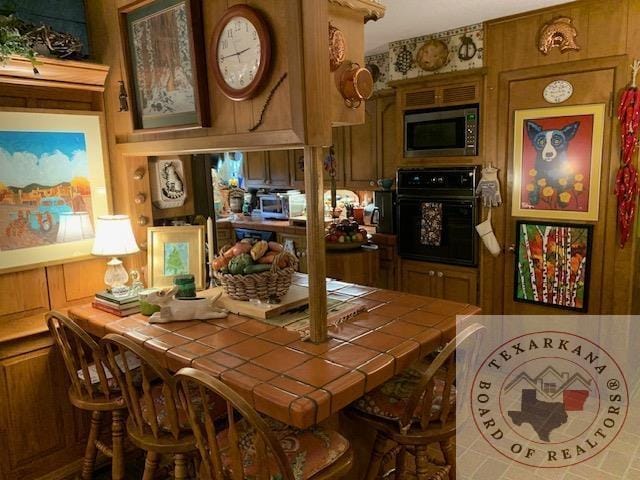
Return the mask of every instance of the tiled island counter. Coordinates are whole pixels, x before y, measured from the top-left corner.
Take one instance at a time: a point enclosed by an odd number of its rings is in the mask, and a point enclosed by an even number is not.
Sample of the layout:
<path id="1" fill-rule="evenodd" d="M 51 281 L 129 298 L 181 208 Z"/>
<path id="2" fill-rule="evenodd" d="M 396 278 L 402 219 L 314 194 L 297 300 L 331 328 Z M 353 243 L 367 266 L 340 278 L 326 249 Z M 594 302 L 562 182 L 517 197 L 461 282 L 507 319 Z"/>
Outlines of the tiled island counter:
<path id="1" fill-rule="evenodd" d="M 122 318 L 95 309 L 89 305 L 71 308 L 69 314 L 83 329 L 98 337 L 111 333 L 119 333 L 136 341 L 155 354 L 162 364 L 173 371 L 185 366 L 193 366 L 216 376 L 240 393 L 260 412 L 299 428 L 305 428 L 326 419 L 406 367 L 413 361 L 435 350 L 456 334 L 456 315 L 459 322 L 481 311 L 476 306 L 327 280 L 328 295 L 363 305 L 368 310 L 340 324 L 329 328 L 329 341 L 319 344 L 301 340 L 298 333 L 245 317 L 231 314 L 223 319 L 150 325 L 146 317 L 140 314 Z M 303 286 L 307 284 L 307 275 L 295 274 L 294 283 Z"/>

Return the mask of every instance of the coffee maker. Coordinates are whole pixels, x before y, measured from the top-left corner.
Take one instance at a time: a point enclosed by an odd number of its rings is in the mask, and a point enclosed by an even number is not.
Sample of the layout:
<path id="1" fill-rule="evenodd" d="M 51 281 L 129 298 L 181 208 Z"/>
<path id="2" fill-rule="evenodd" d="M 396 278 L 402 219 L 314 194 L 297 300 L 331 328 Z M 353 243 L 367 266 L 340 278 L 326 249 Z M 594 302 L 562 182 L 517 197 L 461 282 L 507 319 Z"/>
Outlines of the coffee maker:
<path id="1" fill-rule="evenodd" d="M 396 192 L 391 190 L 374 191 L 375 205 L 379 212 L 379 220 L 376 228 L 378 233 L 395 234 L 396 230 L 395 220 L 396 198 Z"/>

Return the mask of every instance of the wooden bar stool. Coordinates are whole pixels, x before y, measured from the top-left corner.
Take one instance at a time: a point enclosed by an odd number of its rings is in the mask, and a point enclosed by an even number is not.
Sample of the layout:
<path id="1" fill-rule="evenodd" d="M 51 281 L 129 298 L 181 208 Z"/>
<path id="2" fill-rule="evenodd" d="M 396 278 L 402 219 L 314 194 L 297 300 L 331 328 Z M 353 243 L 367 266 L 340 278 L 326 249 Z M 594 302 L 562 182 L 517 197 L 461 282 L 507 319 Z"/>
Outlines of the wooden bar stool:
<path id="1" fill-rule="evenodd" d="M 262 417 L 238 394 L 225 384 L 206 373 L 192 368 L 184 368 L 177 372 L 178 390 L 187 411 L 201 459 L 200 476 L 203 480 L 242 479 L 268 480 L 278 478 L 287 480 L 332 479 L 344 476 L 352 467 L 353 453 L 349 442 L 336 432 L 318 427 L 303 430 L 299 430 L 268 418 Z M 225 403 L 227 414 L 226 428 L 217 428 L 216 418 L 210 412 L 219 410 L 209 401 L 202 403 L 202 399 L 220 398 Z"/>
<path id="2" fill-rule="evenodd" d="M 88 480 L 92 478 L 98 449 L 105 455 L 112 458 L 112 478 L 118 480 L 125 479 L 123 447 L 124 443 L 124 420 L 126 406 L 109 369 L 99 346 L 91 337 L 69 318 L 59 312 L 51 311 L 45 317 L 50 331 L 62 355 L 71 383 L 69 390 L 69 398 L 72 405 L 83 410 L 91 411 L 91 426 L 86 447 L 81 476 L 82 480 Z M 111 412 L 112 418 L 111 431 L 112 443 L 110 447 L 99 441 L 98 437 L 104 412 Z"/>
<path id="3" fill-rule="evenodd" d="M 385 457 L 391 452 L 395 457 L 395 479 L 407 479 L 406 464 L 406 455 L 409 450 L 415 455 L 416 475 L 419 480 L 440 480 L 448 477 L 455 480 L 456 461 L 454 439 L 456 431 L 456 368 L 461 373 L 475 362 L 481 335 L 485 327 L 479 324 L 472 324 L 456 335 L 429 364 L 417 363 L 365 395 L 346 410 L 347 415 L 372 427 L 377 431 L 373 454 L 365 478 L 369 480 L 380 478 Z M 445 459 L 445 464 L 439 465 L 429 459 L 427 452 L 428 444 L 438 443 Z M 387 448 L 391 441 L 395 448 Z"/>
<path id="4" fill-rule="evenodd" d="M 143 480 L 151 480 L 158 467 L 160 456 L 164 454 L 173 455 L 175 464 L 174 476 L 175 480 L 185 480 L 187 476 L 187 459 L 189 454 L 196 452 L 195 440 L 185 412 L 177 401 L 175 380 L 170 373 L 159 364 L 155 358 L 132 340 L 116 334 L 108 334 L 101 340 L 107 359 L 122 392 L 129 415 L 126 425 L 128 436 L 135 445 L 147 452 Z M 138 369 L 134 369 L 128 359 L 134 357 L 140 365 Z M 118 358 L 125 359 L 116 363 Z"/>

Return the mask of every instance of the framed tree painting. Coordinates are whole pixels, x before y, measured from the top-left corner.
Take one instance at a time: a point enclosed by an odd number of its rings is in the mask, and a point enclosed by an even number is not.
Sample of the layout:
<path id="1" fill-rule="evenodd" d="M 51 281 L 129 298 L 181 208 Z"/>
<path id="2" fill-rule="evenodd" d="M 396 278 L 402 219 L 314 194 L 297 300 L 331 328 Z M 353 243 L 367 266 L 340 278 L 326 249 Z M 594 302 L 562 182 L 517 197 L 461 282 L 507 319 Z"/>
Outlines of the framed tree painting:
<path id="1" fill-rule="evenodd" d="M 521 110 L 515 112 L 513 167 L 512 215 L 518 217 L 529 217 L 581 221 L 596 221 L 598 216 L 605 105 L 600 103 L 589 105 L 553 107 L 539 109 Z"/>
<path id="2" fill-rule="evenodd" d="M 205 235 L 204 225 L 195 226 L 183 226 L 151 227 L 147 228 L 148 251 L 147 278 L 148 285 L 152 287 L 167 287 L 173 285 L 173 278 L 178 275 L 193 274 L 197 290 L 205 289 L 205 258 L 204 253 Z"/>
<path id="3" fill-rule="evenodd" d="M 97 216 L 109 213 L 108 185 L 103 153 L 103 126 L 101 114 L 93 112 L 65 112 L 50 110 L 29 111 L 16 109 L 0 109 L 0 272 L 56 263 L 90 255 L 93 242 L 95 220 Z"/>
<path id="4" fill-rule="evenodd" d="M 539 222 L 518 221 L 516 236 L 516 258 L 514 290 L 514 300 L 579 311 L 587 311 L 589 277 L 591 257 L 592 225 L 559 224 Z"/>
<path id="5" fill-rule="evenodd" d="M 202 33 L 200 0 L 156 0 L 121 10 L 129 86 L 135 127 L 139 129 L 168 128 L 190 128 L 208 125 L 208 115 Z"/>

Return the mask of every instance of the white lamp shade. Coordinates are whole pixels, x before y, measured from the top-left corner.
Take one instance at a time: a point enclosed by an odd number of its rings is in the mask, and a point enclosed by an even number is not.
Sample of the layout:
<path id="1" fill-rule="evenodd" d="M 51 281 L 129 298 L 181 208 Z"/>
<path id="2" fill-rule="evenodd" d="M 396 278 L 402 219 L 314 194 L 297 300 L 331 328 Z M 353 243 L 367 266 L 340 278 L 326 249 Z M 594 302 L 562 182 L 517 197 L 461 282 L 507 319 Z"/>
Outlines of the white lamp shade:
<path id="1" fill-rule="evenodd" d="M 56 240 L 57 243 L 62 243 L 89 239 L 94 237 L 94 231 L 89 214 L 88 212 L 67 212 L 59 214 L 59 225 Z"/>
<path id="2" fill-rule="evenodd" d="M 128 215 L 107 215 L 105 216 L 99 216 L 96 223 L 96 233 L 92 251 L 92 255 L 105 256 L 111 256 L 115 257 L 140 252 L 134 236 Z"/>

